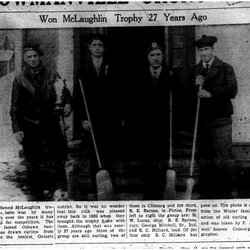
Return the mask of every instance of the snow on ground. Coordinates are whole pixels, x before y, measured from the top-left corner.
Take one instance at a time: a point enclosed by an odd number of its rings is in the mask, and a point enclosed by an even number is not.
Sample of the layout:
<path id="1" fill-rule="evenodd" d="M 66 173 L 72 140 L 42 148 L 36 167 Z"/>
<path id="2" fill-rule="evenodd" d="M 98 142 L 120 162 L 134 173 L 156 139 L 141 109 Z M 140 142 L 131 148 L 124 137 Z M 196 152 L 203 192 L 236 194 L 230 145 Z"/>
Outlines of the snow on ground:
<path id="1" fill-rule="evenodd" d="M 27 201 L 27 196 L 18 185 L 21 185 L 15 180 L 24 176 L 26 170 L 25 167 L 20 164 L 19 151 L 22 147 L 16 143 L 13 137 L 11 126 L 10 116 L 9 116 L 11 96 L 11 87 L 14 77 L 14 73 L 12 73 L 6 76 L 5 76 L 0 79 L 0 201 Z"/>

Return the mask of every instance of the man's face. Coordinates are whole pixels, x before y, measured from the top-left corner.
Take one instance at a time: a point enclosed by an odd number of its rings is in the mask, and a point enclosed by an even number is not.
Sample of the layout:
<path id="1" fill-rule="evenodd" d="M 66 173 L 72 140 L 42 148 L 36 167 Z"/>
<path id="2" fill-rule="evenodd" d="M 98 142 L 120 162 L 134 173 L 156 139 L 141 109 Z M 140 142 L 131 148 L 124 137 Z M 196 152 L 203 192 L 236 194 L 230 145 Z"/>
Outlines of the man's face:
<path id="1" fill-rule="evenodd" d="M 24 56 L 24 60 L 27 65 L 32 68 L 36 68 L 39 65 L 40 61 L 40 57 L 37 52 L 36 52 L 32 50 L 30 51 L 25 52 Z"/>
<path id="2" fill-rule="evenodd" d="M 92 55 L 96 57 L 102 57 L 104 52 L 104 45 L 102 41 L 98 40 L 93 40 L 90 45 L 89 48 L 91 52 Z"/>
<path id="3" fill-rule="evenodd" d="M 156 49 L 152 51 L 148 54 L 148 60 L 150 64 L 153 68 L 157 68 L 162 65 L 163 58 L 163 54 L 161 50 L 160 49 Z"/>
<path id="4" fill-rule="evenodd" d="M 199 48 L 198 51 L 200 57 L 203 62 L 208 63 L 213 59 L 214 55 L 214 51 L 213 47 L 207 46 L 205 47 Z"/>

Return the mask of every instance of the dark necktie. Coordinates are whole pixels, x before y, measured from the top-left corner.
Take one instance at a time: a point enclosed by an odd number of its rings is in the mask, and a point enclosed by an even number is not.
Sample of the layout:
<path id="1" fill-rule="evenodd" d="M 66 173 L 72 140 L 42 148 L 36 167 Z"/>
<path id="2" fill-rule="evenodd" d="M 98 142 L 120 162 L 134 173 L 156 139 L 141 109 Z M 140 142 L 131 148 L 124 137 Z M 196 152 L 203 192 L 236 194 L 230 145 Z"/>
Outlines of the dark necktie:
<path id="1" fill-rule="evenodd" d="M 204 66 L 203 64 L 203 68 L 201 72 L 201 75 L 206 78 L 208 74 L 209 69 L 209 65 L 207 62 Z"/>
<path id="2" fill-rule="evenodd" d="M 153 72 L 153 76 L 154 84 L 156 83 L 157 79 L 157 71 L 154 70 Z"/>
<path id="3" fill-rule="evenodd" d="M 153 71 L 153 76 L 154 80 L 157 80 L 157 71 Z"/>
<path id="4" fill-rule="evenodd" d="M 208 73 L 209 69 L 209 64 L 207 62 L 206 67 L 206 73 Z"/>

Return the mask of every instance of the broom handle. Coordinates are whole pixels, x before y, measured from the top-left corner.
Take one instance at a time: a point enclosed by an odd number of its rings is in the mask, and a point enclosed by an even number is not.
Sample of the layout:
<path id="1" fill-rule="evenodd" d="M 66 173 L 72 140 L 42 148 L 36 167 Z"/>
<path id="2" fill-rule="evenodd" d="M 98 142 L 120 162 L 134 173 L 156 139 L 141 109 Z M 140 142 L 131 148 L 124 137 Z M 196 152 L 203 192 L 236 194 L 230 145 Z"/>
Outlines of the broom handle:
<path id="1" fill-rule="evenodd" d="M 192 154 L 190 170 L 190 177 L 192 177 L 193 173 L 194 166 L 195 160 L 195 153 L 196 147 L 197 135 L 198 123 L 199 115 L 200 103 L 200 99 L 199 97 L 197 101 L 196 116 L 195 121 L 194 136 L 193 141 Z M 199 92 L 202 88 L 202 85 L 199 86 Z"/>
<path id="2" fill-rule="evenodd" d="M 173 97 L 172 94 L 172 90 L 170 89 L 169 97 L 170 103 L 170 120 L 169 127 L 170 125 L 169 130 L 170 132 L 169 137 L 170 135 L 169 141 L 170 145 L 168 146 L 170 147 L 169 150 L 169 167 L 171 170 L 173 162 L 173 158 L 172 153 L 173 155 L 172 140 L 172 121 L 173 117 L 172 110 L 173 112 L 172 107 L 172 101 Z"/>
<path id="3" fill-rule="evenodd" d="M 90 130 L 92 139 L 93 141 L 94 148 L 98 164 L 98 166 L 101 170 L 102 168 L 100 158 L 99 156 L 97 147 L 95 138 L 93 130 L 91 121 L 88 108 L 86 98 L 83 87 L 81 79 L 79 79 L 79 82 L 83 98 L 86 111 L 88 121 L 89 121 L 91 128 Z"/>

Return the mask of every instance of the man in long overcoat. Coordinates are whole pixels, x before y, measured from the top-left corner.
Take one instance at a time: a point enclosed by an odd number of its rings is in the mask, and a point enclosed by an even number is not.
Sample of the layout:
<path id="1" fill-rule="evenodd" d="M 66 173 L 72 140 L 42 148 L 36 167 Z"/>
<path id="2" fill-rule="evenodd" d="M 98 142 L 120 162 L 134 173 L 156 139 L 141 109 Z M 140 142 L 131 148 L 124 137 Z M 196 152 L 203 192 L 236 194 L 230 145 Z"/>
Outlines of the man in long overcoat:
<path id="1" fill-rule="evenodd" d="M 230 177 L 233 157 L 232 150 L 232 115 L 234 111 L 231 99 L 235 98 L 237 91 L 237 80 L 232 66 L 224 62 L 214 55 L 214 45 L 217 41 L 217 37 L 204 35 L 194 43 L 198 50 L 201 60 L 195 67 L 193 71 L 192 78 L 195 85 L 198 90 L 198 98 L 200 98 L 200 118 L 198 128 L 199 133 L 198 142 L 198 155 L 201 159 L 206 161 L 205 167 L 202 170 L 202 178 L 200 179 L 202 190 L 206 197 L 211 198 L 225 198 L 228 194 L 230 186 Z"/>
<path id="2" fill-rule="evenodd" d="M 32 194 L 34 199 L 39 201 L 45 199 L 44 194 L 44 178 L 42 169 L 45 163 L 55 167 L 56 182 L 54 189 L 61 189 L 63 193 L 67 191 L 67 182 L 65 168 L 65 163 L 67 156 L 67 143 L 60 124 L 60 116 L 69 116 L 71 112 L 71 96 L 69 90 L 64 86 L 59 98 L 62 103 L 62 111 L 61 115 L 55 114 L 56 102 L 58 98 L 55 87 L 55 82 L 59 77 L 58 73 L 51 71 L 43 65 L 41 59 L 43 53 L 38 44 L 28 43 L 23 47 L 23 56 L 25 64 L 21 73 L 17 74 L 13 82 L 12 91 L 11 108 L 10 112 L 12 123 L 12 128 L 16 141 L 22 145 L 28 170 L 28 177 Z"/>
<path id="3" fill-rule="evenodd" d="M 166 175 L 166 165 L 158 163 L 163 162 L 168 162 L 169 157 L 170 133 L 170 105 L 174 106 L 173 103 L 174 98 L 173 95 L 173 87 L 177 84 L 177 80 L 173 75 L 172 71 L 163 64 L 164 53 L 162 48 L 158 43 L 154 42 L 149 45 L 147 56 L 149 64 L 141 75 L 140 82 L 140 90 L 137 101 L 139 109 L 137 113 L 139 122 L 138 130 L 140 146 L 145 160 L 145 168 L 143 169 L 145 189 L 145 199 L 161 199 L 165 187 Z M 170 93 L 172 96 L 172 105 L 170 102 Z"/>
<path id="4" fill-rule="evenodd" d="M 96 174 L 98 170 L 97 158 L 90 131 L 92 128 L 94 134 L 98 153 L 101 161 L 105 168 L 109 168 L 114 162 L 116 156 L 118 128 L 119 126 L 119 120 L 118 103 L 115 89 L 117 88 L 113 83 L 112 74 L 110 73 L 110 69 L 108 61 L 106 57 L 105 50 L 106 49 L 104 36 L 100 34 L 93 34 L 88 37 L 88 47 L 90 54 L 86 61 L 80 66 L 77 72 L 74 90 L 74 114 L 77 119 L 76 130 L 79 133 L 84 135 L 82 140 L 87 149 L 90 162 L 90 173 L 92 185 L 90 192 L 96 193 Z M 91 124 L 87 117 L 86 108 L 79 80 L 81 81 L 90 118 Z"/>

